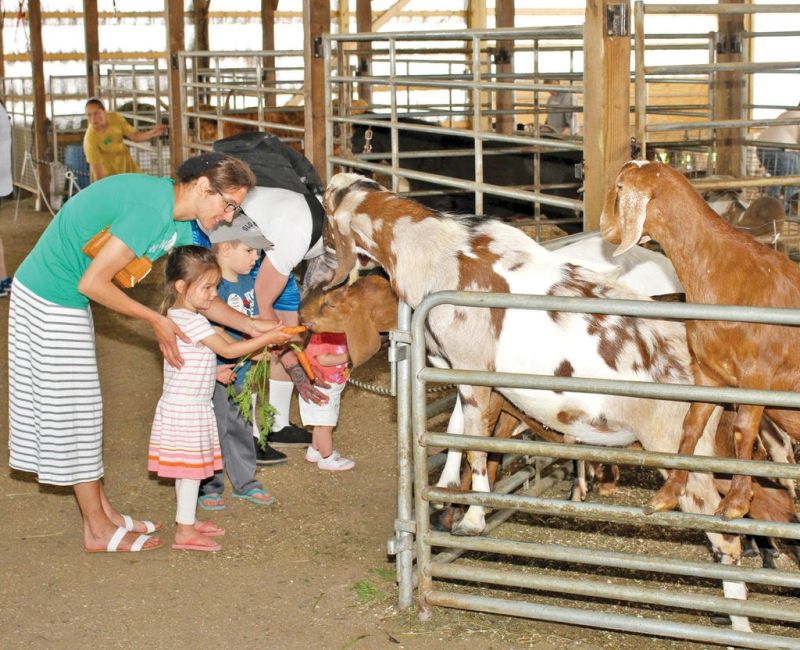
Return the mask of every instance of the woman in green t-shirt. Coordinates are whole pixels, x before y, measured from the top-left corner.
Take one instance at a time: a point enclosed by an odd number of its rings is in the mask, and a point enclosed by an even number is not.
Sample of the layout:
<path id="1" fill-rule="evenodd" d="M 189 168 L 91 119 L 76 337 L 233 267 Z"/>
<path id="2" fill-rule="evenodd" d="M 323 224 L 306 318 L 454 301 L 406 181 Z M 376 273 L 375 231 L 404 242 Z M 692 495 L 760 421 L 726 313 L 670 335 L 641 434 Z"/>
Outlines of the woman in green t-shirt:
<path id="1" fill-rule="evenodd" d="M 72 198 L 54 218 L 15 275 L 9 314 L 9 465 L 14 469 L 36 473 L 40 483 L 73 486 L 83 519 L 84 547 L 89 552 L 150 550 L 160 546 L 160 539 L 141 534 L 154 532 L 160 526 L 120 514 L 109 502 L 101 480 L 104 474 L 102 453 L 103 415 L 96 359 L 90 299 L 124 315 L 143 320 L 151 326 L 167 363 L 178 368 L 183 364 L 175 339 L 189 340 L 171 320 L 128 296 L 112 282 L 114 276 L 136 258 L 145 255 L 153 262 L 174 247 L 192 243 L 191 221 L 195 220 L 207 231 L 232 220 L 256 179 L 245 163 L 214 152 L 188 159 L 178 170 L 178 181 L 124 173 L 95 183 Z M 207 313 L 216 321 L 250 334 L 275 326 L 258 323 L 218 301 Z M 82 250 L 88 240 L 107 226 L 112 237 L 91 260 Z"/>

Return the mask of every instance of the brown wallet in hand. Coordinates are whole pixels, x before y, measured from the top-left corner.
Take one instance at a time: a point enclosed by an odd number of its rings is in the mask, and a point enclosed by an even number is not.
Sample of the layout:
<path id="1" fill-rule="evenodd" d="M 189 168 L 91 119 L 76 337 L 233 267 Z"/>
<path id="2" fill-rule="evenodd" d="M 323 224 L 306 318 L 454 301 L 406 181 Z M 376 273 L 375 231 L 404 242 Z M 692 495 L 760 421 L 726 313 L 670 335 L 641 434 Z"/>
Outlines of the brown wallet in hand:
<path id="1" fill-rule="evenodd" d="M 133 260 L 122 269 L 115 274 L 114 281 L 118 286 L 124 289 L 133 287 L 145 277 L 152 270 L 152 262 L 145 256 L 141 256 Z M 92 260 L 111 237 L 108 225 L 88 241 L 82 249 L 82 252 L 86 254 Z"/>

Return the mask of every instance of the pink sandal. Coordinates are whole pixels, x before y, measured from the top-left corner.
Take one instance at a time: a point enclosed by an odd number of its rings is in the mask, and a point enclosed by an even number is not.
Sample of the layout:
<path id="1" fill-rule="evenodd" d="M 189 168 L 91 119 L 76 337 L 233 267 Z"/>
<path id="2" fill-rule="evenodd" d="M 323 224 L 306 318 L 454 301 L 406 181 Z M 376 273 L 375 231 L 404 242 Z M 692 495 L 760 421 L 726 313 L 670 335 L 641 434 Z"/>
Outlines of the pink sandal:
<path id="1" fill-rule="evenodd" d="M 215 552 L 222 549 L 221 545 L 213 542 L 209 543 L 208 537 L 204 535 L 197 535 L 184 542 L 180 543 L 176 542 L 172 544 L 172 550 L 185 550 L 205 552 Z"/>
<path id="2" fill-rule="evenodd" d="M 222 527 L 217 525 L 210 521 L 196 521 L 194 528 L 197 532 L 207 537 L 214 537 L 223 536 L 226 530 Z"/>

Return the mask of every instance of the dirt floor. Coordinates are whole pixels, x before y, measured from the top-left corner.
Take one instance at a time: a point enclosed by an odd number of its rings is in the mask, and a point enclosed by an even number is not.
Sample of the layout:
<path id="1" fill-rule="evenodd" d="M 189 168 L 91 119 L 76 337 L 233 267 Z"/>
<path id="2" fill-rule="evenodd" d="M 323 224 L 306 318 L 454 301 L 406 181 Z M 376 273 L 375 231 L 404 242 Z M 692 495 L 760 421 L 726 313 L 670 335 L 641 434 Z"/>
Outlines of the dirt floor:
<path id="1" fill-rule="evenodd" d="M 336 447 L 357 462 L 354 472 L 325 473 L 304 462 L 302 450 L 291 450 L 289 465 L 259 471 L 259 476 L 278 499 L 270 508 L 228 499 L 228 508 L 214 518 L 227 528 L 221 553 L 207 554 L 170 551 L 174 497 L 172 484 L 155 479 L 146 472 L 146 450 L 151 420 L 161 387 L 161 360 L 148 327 L 95 306 L 98 351 L 105 406 L 106 487 L 112 501 L 125 512 L 165 522 L 163 549 L 141 554 L 87 554 L 82 551 L 79 513 L 70 490 L 39 486 L 30 476 L 9 470 L 4 451 L 0 473 L 0 576 L 0 637 L 3 648 L 191 648 L 475 648 L 694 648 L 698 645 L 533 621 L 439 609 L 423 624 L 413 612 L 398 612 L 393 564 L 385 551 L 396 514 L 396 451 L 393 400 L 349 387 L 344 396 Z M 30 200 L 23 200 L 17 220 L 13 201 L 0 206 L 0 228 L 10 272 L 14 270 L 50 219 L 48 214 L 33 212 Z M 0 444 L 5 447 L 7 436 L 7 374 L 4 369 L 0 391 Z M 379 361 L 358 374 L 359 379 L 387 384 L 386 361 Z M 136 298 L 155 306 L 159 288 L 152 282 L 136 290 Z M 693 539 L 691 552 L 706 560 L 709 554 L 702 539 Z M 0 325 L 5 333 L 9 300 L 0 300 Z M 579 539 L 591 532 L 577 525 L 567 532 Z M 5 341 L 0 348 L 3 367 L 8 366 Z M 612 540 L 619 531 L 599 531 Z"/>

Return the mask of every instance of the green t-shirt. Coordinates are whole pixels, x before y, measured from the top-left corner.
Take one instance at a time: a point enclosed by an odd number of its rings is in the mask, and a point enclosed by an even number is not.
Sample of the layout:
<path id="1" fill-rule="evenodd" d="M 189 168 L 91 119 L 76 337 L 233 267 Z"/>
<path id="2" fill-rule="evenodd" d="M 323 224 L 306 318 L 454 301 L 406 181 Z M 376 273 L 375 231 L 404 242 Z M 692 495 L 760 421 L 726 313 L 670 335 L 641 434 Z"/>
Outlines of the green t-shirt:
<path id="1" fill-rule="evenodd" d="M 109 225 L 110 233 L 120 239 L 138 256 L 146 255 L 151 261 L 155 261 L 176 246 L 192 244 L 191 221 L 177 221 L 173 219 L 174 197 L 173 180 L 136 174 L 122 174 L 106 178 L 92 184 L 69 200 L 46 229 L 35 246 L 17 270 L 16 277 L 23 285 L 42 298 L 66 307 L 84 308 L 89 300 L 77 290 L 78 284 L 91 260 L 82 250 L 88 240 Z"/>

